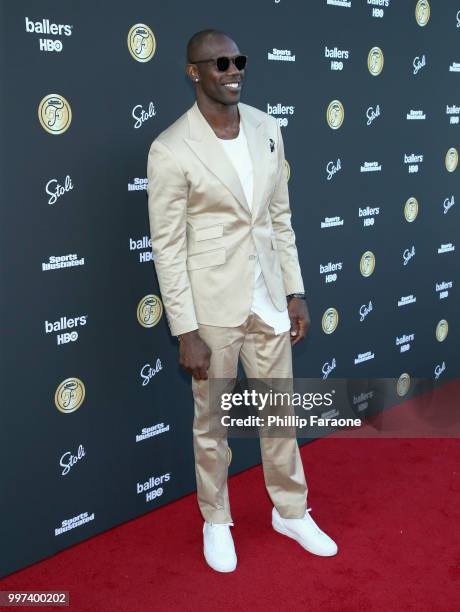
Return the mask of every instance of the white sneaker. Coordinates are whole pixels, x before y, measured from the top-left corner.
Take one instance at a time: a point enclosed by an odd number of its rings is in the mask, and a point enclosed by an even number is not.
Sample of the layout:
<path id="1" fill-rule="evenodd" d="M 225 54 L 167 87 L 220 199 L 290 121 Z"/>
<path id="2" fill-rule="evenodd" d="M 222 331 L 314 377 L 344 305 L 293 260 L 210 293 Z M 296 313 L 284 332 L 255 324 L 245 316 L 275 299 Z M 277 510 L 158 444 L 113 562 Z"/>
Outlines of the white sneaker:
<path id="1" fill-rule="evenodd" d="M 332 556 L 336 554 L 338 550 L 336 543 L 326 534 L 320 529 L 310 515 L 311 508 L 307 509 L 303 518 L 299 519 L 290 519 L 282 518 L 274 506 L 272 513 L 272 526 L 278 532 L 294 539 L 305 549 L 313 554 L 324 556 Z"/>
<path id="2" fill-rule="evenodd" d="M 219 572 L 231 572 L 235 570 L 237 563 L 237 559 L 232 536 L 230 532 L 230 526 L 234 523 L 218 524 L 205 522 L 203 526 L 203 550 L 206 561 L 210 567 Z"/>

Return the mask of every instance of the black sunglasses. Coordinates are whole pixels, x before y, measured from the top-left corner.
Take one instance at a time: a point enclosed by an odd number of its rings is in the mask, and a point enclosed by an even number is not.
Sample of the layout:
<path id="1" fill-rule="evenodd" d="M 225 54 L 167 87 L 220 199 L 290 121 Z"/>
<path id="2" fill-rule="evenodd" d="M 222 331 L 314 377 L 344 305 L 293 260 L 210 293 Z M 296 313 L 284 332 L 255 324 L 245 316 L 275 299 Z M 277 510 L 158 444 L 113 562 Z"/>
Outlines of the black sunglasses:
<path id="1" fill-rule="evenodd" d="M 193 61 L 189 63 L 195 64 L 202 63 L 214 62 L 216 66 L 219 71 L 224 72 L 228 70 L 231 60 L 235 66 L 238 70 L 242 70 L 245 68 L 247 61 L 247 55 L 237 55 L 239 56 L 229 57 L 223 56 L 221 57 L 203 60 Z"/>

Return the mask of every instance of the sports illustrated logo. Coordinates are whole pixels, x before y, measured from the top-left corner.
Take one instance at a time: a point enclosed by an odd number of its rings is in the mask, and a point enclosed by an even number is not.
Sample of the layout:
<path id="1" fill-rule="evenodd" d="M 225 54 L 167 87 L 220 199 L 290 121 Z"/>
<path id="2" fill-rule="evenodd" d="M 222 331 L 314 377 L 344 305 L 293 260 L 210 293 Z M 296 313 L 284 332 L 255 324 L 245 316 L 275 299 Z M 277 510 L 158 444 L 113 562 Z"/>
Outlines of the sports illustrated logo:
<path id="1" fill-rule="evenodd" d="M 140 442 L 146 439 L 148 439 L 166 432 L 170 431 L 170 425 L 166 423 L 166 425 L 162 422 L 151 426 L 142 428 L 141 433 L 136 435 L 135 438 L 136 443 Z"/>
<path id="2" fill-rule="evenodd" d="M 460 72 L 460 63 L 458 62 L 451 62 L 453 63 L 449 65 L 449 71 L 452 72 Z"/>
<path id="3" fill-rule="evenodd" d="M 73 190 L 74 186 L 70 176 L 66 175 L 63 186 L 60 184 L 57 179 L 52 179 L 47 182 L 45 186 L 45 193 L 50 196 L 48 200 L 48 204 L 51 205 L 55 204 L 57 200 L 67 192 Z"/>
<path id="4" fill-rule="evenodd" d="M 412 246 L 409 250 L 409 248 L 404 249 L 402 257 L 403 257 L 403 265 L 406 266 L 409 262 L 415 255 L 416 251 L 415 252 L 415 247 L 413 244 Z"/>
<path id="5" fill-rule="evenodd" d="M 454 251 L 455 250 L 455 246 L 451 243 L 444 243 L 446 244 L 441 244 L 437 251 L 438 254 Z"/>
<path id="6" fill-rule="evenodd" d="M 419 169 L 419 164 L 423 163 L 424 159 L 423 154 L 418 154 L 411 153 L 413 154 L 404 154 L 403 163 L 408 165 L 408 174 L 414 173 L 418 173 Z"/>
<path id="7" fill-rule="evenodd" d="M 367 108 L 366 112 L 367 126 L 371 125 L 375 120 L 377 118 L 381 115 L 380 105 L 378 103 L 375 109 L 372 106 Z"/>
<path id="8" fill-rule="evenodd" d="M 343 262 L 338 262 L 334 263 L 330 261 L 327 265 L 320 264 L 320 274 L 324 274 L 325 283 L 334 283 L 337 279 L 337 272 L 341 270 L 343 266 Z"/>
<path id="9" fill-rule="evenodd" d="M 145 122 L 151 118 L 156 116 L 156 112 L 155 105 L 151 102 L 149 102 L 148 110 L 144 110 L 144 108 L 139 104 L 132 108 L 132 117 L 135 119 L 134 126 L 135 129 L 139 129 Z"/>
<path id="10" fill-rule="evenodd" d="M 69 267 L 82 266 L 86 263 L 84 257 L 78 259 L 78 255 L 76 253 L 60 256 L 50 256 L 48 262 L 42 262 L 42 271 Z"/>
<path id="11" fill-rule="evenodd" d="M 415 197 L 411 197 L 405 202 L 403 212 L 404 212 L 404 216 L 407 222 L 413 222 L 416 218 L 418 214 L 419 206 L 417 199 Z"/>
<path id="12" fill-rule="evenodd" d="M 38 115 L 41 126 L 50 134 L 57 135 L 64 133 L 69 127 L 72 120 L 72 114 L 70 104 L 62 95 L 56 94 L 48 94 L 40 101 L 38 108 Z"/>
<path id="13" fill-rule="evenodd" d="M 416 5 L 415 12 L 415 16 L 417 24 L 422 27 L 426 25 L 430 18 L 430 6 L 428 0 L 418 0 Z"/>
<path id="14" fill-rule="evenodd" d="M 439 342 L 443 342 L 447 337 L 448 333 L 448 323 L 446 319 L 442 319 L 437 323 L 435 333 L 436 338 Z"/>
<path id="15" fill-rule="evenodd" d="M 339 316 L 338 312 L 334 307 L 330 307 L 323 313 L 322 320 L 322 329 L 324 333 L 329 334 L 333 333 L 336 329 L 338 325 L 339 320 Z"/>
<path id="16" fill-rule="evenodd" d="M 456 170 L 458 163 L 458 152 L 456 148 L 455 147 L 451 147 L 447 152 L 445 158 L 445 163 L 446 169 L 450 172 L 452 172 Z"/>
<path id="17" fill-rule="evenodd" d="M 382 166 L 379 162 L 375 161 L 373 162 L 369 162 L 365 161 L 360 167 L 360 172 L 378 172 L 382 171 Z"/>
<path id="18" fill-rule="evenodd" d="M 446 198 L 443 203 L 443 210 L 444 214 L 448 214 L 447 213 L 451 207 L 455 205 L 455 202 L 454 195 L 452 195 L 451 198 Z"/>
<path id="19" fill-rule="evenodd" d="M 137 319 L 140 325 L 146 328 L 154 327 L 160 321 L 163 311 L 163 306 L 160 298 L 152 294 L 150 294 L 143 297 L 139 302 L 137 308 Z"/>
<path id="20" fill-rule="evenodd" d="M 61 382 L 58 386 L 55 393 L 55 405 L 59 411 L 66 414 L 74 412 L 81 406 L 85 398 L 86 393 L 84 383 L 79 379 L 75 377 L 70 377 Z"/>
<path id="21" fill-rule="evenodd" d="M 128 49 L 132 57 L 139 62 L 149 62 L 153 57 L 156 50 L 156 39 L 151 29 L 146 24 L 135 24 L 129 31 L 127 38 Z"/>
<path id="22" fill-rule="evenodd" d="M 368 227 L 373 226 L 375 222 L 374 216 L 379 215 L 380 211 L 380 207 L 372 207 L 368 206 L 364 208 L 359 207 L 358 212 L 358 217 L 363 219 L 363 226 Z"/>
<path id="23" fill-rule="evenodd" d="M 151 261 L 153 261 L 152 242 L 151 238 L 146 235 L 139 240 L 135 240 L 129 237 L 129 247 L 130 251 L 143 251 L 139 253 L 139 262 L 141 263 Z"/>
<path id="24" fill-rule="evenodd" d="M 454 125 L 455 123 L 455 125 L 459 124 L 460 106 L 454 105 L 450 106 L 446 104 L 446 114 L 449 118 L 449 124 Z"/>
<path id="25" fill-rule="evenodd" d="M 372 18 L 384 18 L 384 9 L 389 7 L 390 0 L 367 0 L 367 4 L 373 6 L 371 13 Z"/>
<path id="26" fill-rule="evenodd" d="M 286 50 L 288 49 L 282 50 L 274 48 L 273 47 L 272 51 L 268 51 L 267 58 L 271 61 L 280 61 L 295 62 L 296 57 L 295 54 L 292 54 L 291 50 Z"/>
<path id="27" fill-rule="evenodd" d="M 400 337 L 396 336 L 395 341 L 395 345 L 400 348 L 400 353 L 406 352 L 410 350 L 411 346 L 411 344 L 415 339 L 415 335 L 416 334 L 413 333 L 409 334 L 404 334 Z"/>
<path id="28" fill-rule="evenodd" d="M 375 267 L 375 255 L 370 251 L 365 251 L 360 258 L 360 262 L 359 266 L 362 276 L 367 277 L 371 276 L 374 271 Z"/>
<path id="29" fill-rule="evenodd" d="M 72 328 L 81 327 L 87 325 L 87 315 L 80 315 L 82 316 L 70 317 L 64 316 L 53 322 L 45 320 L 44 324 L 45 328 L 45 334 L 49 334 L 59 332 L 56 336 L 56 342 L 58 346 L 72 342 L 74 342 L 78 339 L 79 335 L 77 331 Z M 64 331 L 70 329 L 73 331 Z"/>
<path id="30" fill-rule="evenodd" d="M 413 75 L 417 75 L 422 68 L 426 66 L 426 57 L 424 53 L 421 57 L 419 56 L 415 56 L 412 63 L 413 67 Z"/>
<path id="31" fill-rule="evenodd" d="M 339 157 L 336 162 L 332 161 L 332 160 L 327 163 L 326 168 L 326 180 L 331 180 L 336 173 L 340 171 L 342 167 L 341 160 Z"/>
<path id="32" fill-rule="evenodd" d="M 286 159 L 284 161 L 284 165 L 286 174 L 286 178 L 287 182 L 289 182 L 291 174 L 291 170 L 290 165 Z"/>
<path id="33" fill-rule="evenodd" d="M 60 475 L 64 476 L 68 474 L 73 466 L 87 455 L 84 448 L 80 443 L 75 456 L 70 451 L 66 452 L 61 456 L 59 464 L 63 469 Z"/>
<path id="34" fill-rule="evenodd" d="M 443 281 L 439 283 L 435 282 L 435 292 L 439 294 L 439 299 L 443 299 L 447 298 L 449 294 L 449 288 L 450 290 L 453 286 L 453 281 Z"/>
<path id="35" fill-rule="evenodd" d="M 410 377 L 408 373 L 404 373 L 400 375 L 396 384 L 396 390 L 397 394 L 401 397 L 405 396 L 408 392 L 410 388 L 411 381 Z"/>
<path id="36" fill-rule="evenodd" d="M 434 369 L 434 379 L 437 380 L 440 378 L 441 374 L 445 371 L 446 367 L 446 364 L 444 360 L 442 363 L 443 364 L 436 365 Z"/>
<path id="37" fill-rule="evenodd" d="M 367 61 L 368 70 L 372 76 L 378 76 L 382 72 L 384 63 L 384 58 L 382 50 L 378 47 L 374 47 L 369 50 Z"/>
<path id="38" fill-rule="evenodd" d="M 147 189 L 148 183 L 148 179 L 146 178 L 139 178 L 135 177 L 132 183 L 128 182 L 128 192 L 133 191 L 146 191 Z"/>
<path id="39" fill-rule="evenodd" d="M 63 520 L 60 527 L 55 528 L 55 537 L 65 532 L 76 528 L 89 522 L 94 520 L 95 516 L 95 513 L 89 514 L 87 511 L 70 519 Z"/>
<path id="40" fill-rule="evenodd" d="M 43 19 L 40 21 L 34 21 L 25 16 L 25 29 L 27 33 L 43 34 L 62 37 L 64 35 L 68 37 L 72 35 L 73 29 L 73 25 L 57 24 L 49 21 L 49 19 Z M 61 40 L 52 38 L 39 38 L 39 50 L 46 52 L 61 52 L 63 48 L 63 44 Z"/>
<path id="41" fill-rule="evenodd" d="M 344 64 L 343 60 L 349 59 L 350 54 L 350 50 L 341 50 L 336 47 L 332 48 L 325 46 L 324 51 L 324 57 L 331 60 L 330 63 L 330 71 L 339 71 L 343 70 Z"/>
<path id="42" fill-rule="evenodd" d="M 344 120 L 344 108 L 342 104 L 339 100 L 334 100 L 329 103 L 326 113 L 326 119 L 328 124 L 332 129 L 336 129 L 340 128 Z"/>
<path id="43" fill-rule="evenodd" d="M 288 118 L 283 115 L 294 115 L 295 110 L 295 106 L 286 106 L 279 103 L 275 105 L 271 105 L 267 102 L 267 114 L 275 116 L 277 120 L 280 127 L 286 127 L 289 122 Z"/>
<path id="44" fill-rule="evenodd" d="M 321 229 L 323 229 L 331 227 L 343 226 L 344 225 L 344 221 L 340 216 L 337 216 L 333 217 L 325 217 L 323 221 L 321 221 L 320 225 Z"/>
<path id="45" fill-rule="evenodd" d="M 398 300 L 398 304 L 397 302 L 398 307 L 401 307 L 416 302 L 416 298 L 417 297 L 412 294 L 411 294 L 407 296 L 401 296 Z"/>
<path id="46" fill-rule="evenodd" d="M 366 306 L 366 304 L 362 304 L 359 309 L 359 313 L 360 317 L 359 321 L 362 322 L 369 314 L 373 309 L 373 305 L 371 300 Z"/>
<path id="47" fill-rule="evenodd" d="M 363 362 L 374 359 L 376 354 L 371 351 L 367 351 L 364 353 L 359 353 L 354 359 L 354 364 L 356 365 Z"/>
<path id="48" fill-rule="evenodd" d="M 331 360 L 330 364 L 329 362 L 325 362 L 322 367 L 322 378 L 323 380 L 327 379 L 329 375 L 336 367 L 336 361 L 335 357 Z"/>
<path id="49" fill-rule="evenodd" d="M 151 366 L 148 362 L 141 368 L 140 374 L 142 381 L 142 386 L 148 385 L 152 378 L 159 372 L 163 369 L 162 364 L 160 358 L 157 358 L 155 366 Z"/>
<path id="50" fill-rule="evenodd" d="M 162 496 L 164 491 L 162 486 L 158 486 L 166 483 L 170 481 L 171 475 L 170 473 L 166 473 L 162 475 L 157 477 L 154 476 L 150 477 L 148 481 L 144 483 L 137 483 L 136 490 L 137 488 L 137 494 L 145 493 L 145 501 L 148 502 Z"/>
<path id="51" fill-rule="evenodd" d="M 327 5 L 337 6 L 346 8 L 350 8 L 352 3 L 351 0 L 327 0 Z"/>
<path id="52" fill-rule="evenodd" d="M 424 120 L 426 119 L 426 115 L 423 110 L 415 110 L 411 109 L 406 115 L 406 119 L 409 120 Z"/>

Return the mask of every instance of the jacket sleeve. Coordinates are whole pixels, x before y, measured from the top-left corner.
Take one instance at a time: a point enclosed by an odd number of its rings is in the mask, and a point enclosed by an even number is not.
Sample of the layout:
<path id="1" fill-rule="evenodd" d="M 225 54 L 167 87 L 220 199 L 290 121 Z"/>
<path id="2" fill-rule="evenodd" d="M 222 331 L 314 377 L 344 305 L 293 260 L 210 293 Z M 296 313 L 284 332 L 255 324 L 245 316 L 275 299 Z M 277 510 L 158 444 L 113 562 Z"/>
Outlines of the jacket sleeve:
<path id="1" fill-rule="evenodd" d="M 147 166 L 148 188 L 148 205 L 153 257 L 165 311 L 172 335 L 178 335 L 198 329 L 192 293 L 186 266 L 187 254 L 186 225 L 186 212 L 188 192 L 188 186 L 185 176 L 167 146 L 157 140 L 152 143 L 149 153 Z"/>
<path id="2" fill-rule="evenodd" d="M 285 160 L 283 139 L 279 125 L 277 122 L 278 144 L 278 173 L 276 186 L 269 206 L 269 210 L 278 248 L 286 295 L 293 293 L 300 293 L 304 292 L 304 287 L 298 257 L 295 239 L 295 235 L 291 225 L 291 211 L 289 203 L 289 197 L 287 179 L 287 170 Z"/>

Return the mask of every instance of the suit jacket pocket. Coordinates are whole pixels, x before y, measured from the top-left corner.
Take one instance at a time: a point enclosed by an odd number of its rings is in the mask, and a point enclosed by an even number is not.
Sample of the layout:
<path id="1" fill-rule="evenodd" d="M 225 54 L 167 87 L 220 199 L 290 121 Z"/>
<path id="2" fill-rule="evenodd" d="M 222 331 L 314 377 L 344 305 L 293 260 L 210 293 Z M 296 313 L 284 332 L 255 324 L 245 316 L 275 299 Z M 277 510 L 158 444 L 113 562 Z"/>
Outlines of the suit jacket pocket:
<path id="1" fill-rule="evenodd" d="M 226 260 L 226 251 L 224 247 L 194 254 L 189 256 L 187 260 L 187 270 L 194 270 L 223 264 Z"/>
<path id="2" fill-rule="evenodd" d="M 195 236 L 195 241 L 197 242 L 203 240 L 211 239 L 221 237 L 223 234 L 223 224 L 218 224 L 200 228 L 195 228 L 194 232 Z"/>

